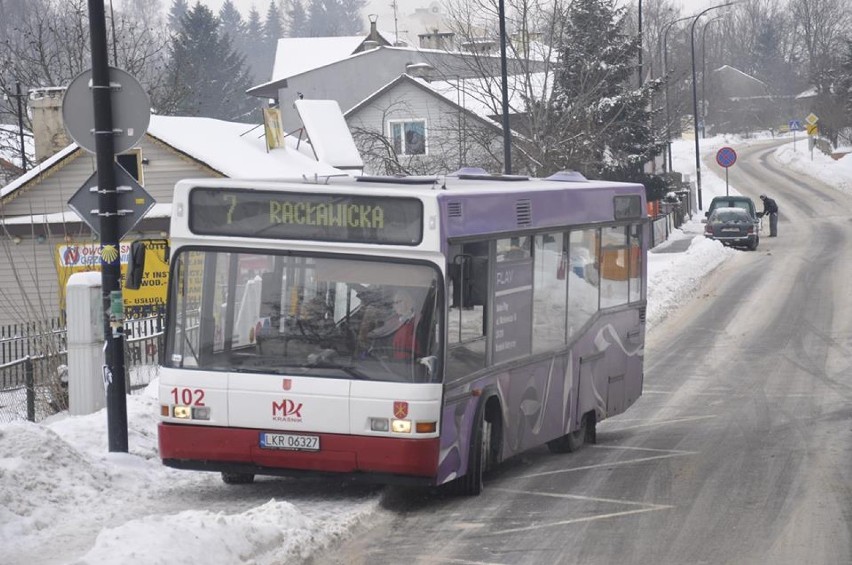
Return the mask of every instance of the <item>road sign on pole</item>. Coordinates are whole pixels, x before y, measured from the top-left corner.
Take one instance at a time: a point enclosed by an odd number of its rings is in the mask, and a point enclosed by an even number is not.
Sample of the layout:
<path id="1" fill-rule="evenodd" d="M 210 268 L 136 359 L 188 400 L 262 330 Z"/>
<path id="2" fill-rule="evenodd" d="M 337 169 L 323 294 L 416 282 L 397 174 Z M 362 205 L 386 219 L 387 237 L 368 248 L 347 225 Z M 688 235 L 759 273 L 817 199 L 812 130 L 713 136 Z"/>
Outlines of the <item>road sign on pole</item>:
<path id="1" fill-rule="evenodd" d="M 730 147 L 722 147 L 717 151 L 716 158 L 717 163 L 722 167 L 727 168 L 736 163 L 737 157 L 736 151 Z"/>
<path id="2" fill-rule="evenodd" d="M 154 198 L 122 167 L 117 163 L 113 161 L 113 169 L 116 182 L 117 209 L 115 213 L 115 217 L 118 241 L 124 238 L 151 208 L 155 203 Z M 98 188 L 98 175 L 95 171 L 68 201 L 69 207 L 96 233 L 100 234 L 102 218 L 108 218 L 107 212 L 100 212 L 99 204 L 101 192 Z"/>
<path id="3" fill-rule="evenodd" d="M 109 86 L 112 102 L 114 150 L 116 154 L 124 152 L 135 146 L 146 132 L 150 121 L 151 107 L 147 94 L 137 79 L 125 71 L 114 67 L 109 67 Z M 72 139 L 84 149 L 92 153 L 96 152 L 94 108 L 92 102 L 93 91 L 92 80 L 92 70 L 88 69 L 75 77 L 67 88 L 63 97 L 62 112 L 65 127 Z"/>
<path id="4" fill-rule="evenodd" d="M 719 165 L 725 168 L 726 174 L 725 181 L 726 179 L 726 197 L 729 193 L 728 182 L 728 169 L 736 163 L 737 157 L 736 151 L 732 148 L 727 146 L 719 149 L 716 155 L 716 160 Z"/>
<path id="5" fill-rule="evenodd" d="M 812 113 L 810 113 L 805 119 L 806 122 L 811 125 L 815 125 L 819 119 L 819 117 Z"/>

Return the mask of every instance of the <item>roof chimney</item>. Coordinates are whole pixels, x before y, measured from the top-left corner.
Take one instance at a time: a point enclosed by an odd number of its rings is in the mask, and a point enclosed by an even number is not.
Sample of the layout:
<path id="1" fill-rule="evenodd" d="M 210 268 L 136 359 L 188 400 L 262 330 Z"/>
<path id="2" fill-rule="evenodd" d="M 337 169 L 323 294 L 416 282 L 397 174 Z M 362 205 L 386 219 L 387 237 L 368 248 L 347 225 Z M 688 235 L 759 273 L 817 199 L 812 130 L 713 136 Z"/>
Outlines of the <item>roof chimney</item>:
<path id="1" fill-rule="evenodd" d="M 53 155 L 71 143 L 64 126 L 62 114 L 62 101 L 66 87 L 50 87 L 44 88 L 31 89 L 29 93 L 29 105 L 32 112 L 32 121 L 36 161 L 40 162 Z"/>
<path id="2" fill-rule="evenodd" d="M 369 14 L 368 18 L 370 22 L 370 31 L 368 39 L 375 42 L 379 42 L 379 35 L 377 29 L 377 24 L 378 14 Z"/>
<path id="3" fill-rule="evenodd" d="M 406 73 L 413 77 L 423 79 L 430 83 L 433 77 L 434 67 L 427 63 L 411 63 L 406 66 Z"/>

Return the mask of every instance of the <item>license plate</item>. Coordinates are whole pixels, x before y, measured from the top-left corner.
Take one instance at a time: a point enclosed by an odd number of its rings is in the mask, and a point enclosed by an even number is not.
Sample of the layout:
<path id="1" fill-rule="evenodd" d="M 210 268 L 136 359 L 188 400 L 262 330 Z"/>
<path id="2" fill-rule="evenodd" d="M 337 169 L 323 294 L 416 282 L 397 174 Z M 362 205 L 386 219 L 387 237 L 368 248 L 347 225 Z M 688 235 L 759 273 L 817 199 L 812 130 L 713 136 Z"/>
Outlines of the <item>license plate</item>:
<path id="1" fill-rule="evenodd" d="M 294 434 L 272 433 L 263 432 L 260 435 L 259 443 L 261 448 L 266 449 L 298 450 L 307 451 L 320 451 L 320 440 L 319 436 Z"/>
<path id="2" fill-rule="evenodd" d="M 723 228 L 721 231 L 724 233 L 738 233 L 741 231 L 737 228 Z"/>

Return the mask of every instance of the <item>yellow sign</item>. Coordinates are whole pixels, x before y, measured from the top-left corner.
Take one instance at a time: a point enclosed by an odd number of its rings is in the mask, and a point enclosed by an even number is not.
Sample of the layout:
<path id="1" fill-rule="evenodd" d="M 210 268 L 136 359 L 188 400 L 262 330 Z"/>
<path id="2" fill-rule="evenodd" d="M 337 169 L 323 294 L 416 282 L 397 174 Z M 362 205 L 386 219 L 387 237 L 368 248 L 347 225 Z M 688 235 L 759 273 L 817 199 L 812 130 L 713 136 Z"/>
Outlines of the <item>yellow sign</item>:
<path id="1" fill-rule="evenodd" d="M 819 119 L 815 114 L 811 113 L 806 117 L 805 121 L 809 124 L 814 125 L 815 125 Z"/>
<path id="2" fill-rule="evenodd" d="M 284 135 L 280 111 L 278 108 L 263 108 L 264 129 L 265 133 L 267 151 L 276 148 L 284 146 Z"/>
<path id="3" fill-rule="evenodd" d="M 807 124 L 806 127 L 806 131 L 808 135 L 817 135 L 818 131 L 818 126 L 815 124 Z"/>
<path id="4" fill-rule="evenodd" d="M 140 288 L 136 290 L 123 288 L 123 284 L 130 250 L 130 242 L 120 242 L 121 281 L 125 311 L 125 317 L 132 318 L 146 316 L 164 308 L 166 299 L 168 275 L 168 265 L 165 260 L 165 241 L 146 242 L 145 271 Z M 65 310 L 66 284 L 71 275 L 78 272 L 99 272 L 102 258 L 106 260 L 114 260 L 115 248 L 109 247 L 102 249 L 99 243 L 73 243 L 57 244 L 55 259 L 58 277 L 60 309 Z"/>

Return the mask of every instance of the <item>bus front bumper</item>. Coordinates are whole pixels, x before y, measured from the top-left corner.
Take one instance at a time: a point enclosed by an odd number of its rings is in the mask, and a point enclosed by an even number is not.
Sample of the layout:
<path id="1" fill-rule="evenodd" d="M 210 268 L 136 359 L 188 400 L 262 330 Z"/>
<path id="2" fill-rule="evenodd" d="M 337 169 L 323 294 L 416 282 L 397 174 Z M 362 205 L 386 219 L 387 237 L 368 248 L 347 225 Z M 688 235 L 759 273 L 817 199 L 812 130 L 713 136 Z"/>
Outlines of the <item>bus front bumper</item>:
<path id="1" fill-rule="evenodd" d="M 370 475 L 377 482 L 404 482 L 432 484 L 437 473 L 440 438 L 411 439 L 332 434 L 318 434 L 320 441 L 320 451 L 302 451 L 260 448 L 260 435 L 264 430 L 159 423 L 158 428 L 160 457 L 165 465 L 175 468 L 274 475 L 297 475 L 323 473 L 334 474 Z M 405 477 L 427 479 L 410 481 L 396 481 L 391 479 Z"/>

